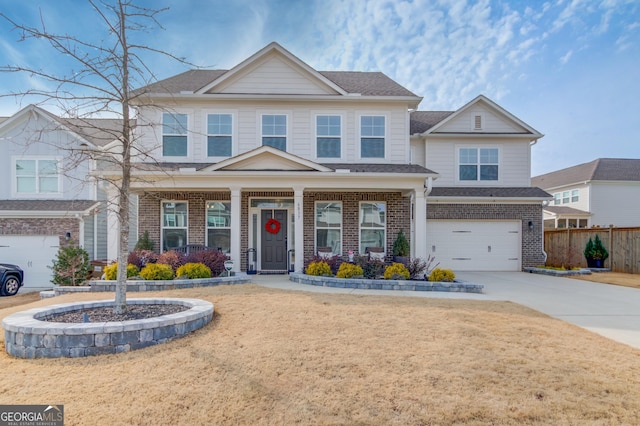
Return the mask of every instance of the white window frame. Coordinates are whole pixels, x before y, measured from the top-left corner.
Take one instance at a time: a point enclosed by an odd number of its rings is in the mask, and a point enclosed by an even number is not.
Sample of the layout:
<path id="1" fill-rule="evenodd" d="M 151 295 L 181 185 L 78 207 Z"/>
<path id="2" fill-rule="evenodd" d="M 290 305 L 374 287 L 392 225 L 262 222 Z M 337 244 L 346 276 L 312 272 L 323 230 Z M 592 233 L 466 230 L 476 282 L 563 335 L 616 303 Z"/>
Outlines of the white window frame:
<path id="1" fill-rule="evenodd" d="M 318 159 L 339 160 L 343 158 L 344 146 L 344 118 L 343 114 L 332 112 L 316 112 L 313 117 L 314 135 L 314 146 L 315 158 Z M 338 117 L 340 120 L 340 136 L 322 136 L 318 135 L 318 117 Z M 339 138 L 340 142 L 340 148 L 338 157 L 323 157 L 319 156 L 318 149 L 318 139 L 322 137 L 330 137 Z"/>
<path id="2" fill-rule="evenodd" d="M 339 246 L 337 251 L 331 253 L 334 255 L 342 255 L 343 235 L 344 209 L 343 201 L 320 200 L 315 202 L 314 207 L 314 253 L 317 253 L 318 247 L 318 230 L 339 230 Z M 340 228 L 328 226 L 324 227 L 318 226 L 318 204 L 335 204 L 340 205 Z"/>
<path id="3" fill-rule="evenodd" d="M 571 191 L 567 190 L 562 192 L 562 204 L 569 204 L 571 200 Z"/>
<path id="4" fill-rule="evenodd" d="M 358 248 L 364 256 L 366 248 L 363 244 L 362 237 L 362 230 L 383 230 L 382 245 L 384 255 L 386 255 L 387 246 L 386 242 L 387 238 L 388 214 L 388 206 L 386 201 L 360 201 L 358 204 Z M 363 220 L 362 213 L 363 213 L 362 206 L 364 204 L 384 204 L 385 219 L 383 228 L 375 227 L 363 227 L 362 224 Z"/>
<path id="5" fill-rule="evenodd" d="M 491 186 L 501 182 L 503 170 L 502 163 L 502 152 L 501 147 L 497 146 L 462 145 L 456 145 L 455 171 L 456 183 L 464 184 L 483 185 Z M 460 158 L 462 148 L 463 149 L 475 149 L 477 152 L 477 161 L 475 164 L 477 167 L 477 174 L 475 180 L 460 180 L 460 165 L 473 165 L 470 163 L 461 163 Z M 496 165 L 498 168 L 498 176 L 497 180 L 481 180 L 481 165 Z M 481 157 L 480 150 L 482 149 L 493 149 L 497 150 L 498 159 L 497 163 L 481 163 Z"/>
<path id="6" fill-rule="evenodd" d="M 558 193 L 554 193 L 554 205 L 561 205 L 562 203 L 562 195 L 559 191 Z"/>
<path id="7" fill-rule="evenodd" d="M 237 151 L 237 111 L 233 110 L 205 110 L 203 116 L 203 121 L 205 130 L 204 132 L 205 136 L 203 146 L 203 152 L 207 158 L 213 161 L 220 161 L 236 155 Z M 211 136 L 231 136 L 231 152 L 229 156 L 208 156 L 208 138 Z M 210 134 L 209 131 L 208 121 L 210 115 L 231 115 L 231 135 L 217 134 Z"/>
<path id="8" fill-rule="evenodd" d="M 285 137 L 285 152 L 291 152 L 292 147 L 290 144 L 291 139 L 290 135 L 291 131 L 291 113 L 287 111 L 278 111 L 267 110 L 263 111 L 259 111 L 257 120 L 258 132 L 256 132 L 258 136 L 258 147 L 271 145 L 263 145 L 263 137 Z M 264 135 L 263 130 L 263 116 L 285 116 L 286 121 L 285 125 L 286 129 L 284 135 Z"/>
<path id="9" fill-rule="evenodd" d="M 573 203 L 578 202 L 579 200 L 579 189 L 575 189 L 571 190 L 571 195 L 570 202 Z"/>
<path id="10" fill-rule="evenodd" d="M 193 111 L 183 110 L 174 110 L 170 111 L 161 111 L 159 119 L 160 125 L 160 155 L 164 160 L 171 161 L 182 161 L 191 158 L 193 149 L 192 146 L 192 123 Z M 164 156 L 164 136 L 182 136 L 186 137 L 186 155 L 182 156 Z M 185 115 L 187 119 L 187 125 L 185 130 L 185 134 L 178 134 L 164 133 L 164 114 L 173 115 Z"/>
<path id="11" fill-rule="evenodd" d="M 357 141 L 357 148 L 358 158 L 363 161 L 372 162 L 385 161 L 389 155 L 389 118 L 387 114 L 377 111 L 369 111 L 365 112 L 357 113 L 356 127 Z M 384 153 L 384 157 L 362 157 L 362 140 L 365 136 L 362 135 L 362 117 L 383 117 L 384 121 L 384 134 L 383 139 Z M 378 136 L 370 137 L 366 136 L 368 138 L 381 138 Z"/>
<path id="12" fill-rule="evenodd" d="M 62 156 L 12 156 L 11 161 L 12 197 L 19 198 L 61 198 L 63 195 L 63 175 L 62 170 L 63 164 L 63 160 Z M 56 192 L 40 192 L 39 188 L 40 186 L 38 170 L 38 165 L 39 161 L 57 161 L 57 188 Z M 34 177 L 36 186 L 36 192 L 19 192 L 18 189 L 17 162 L 22 160 L 25 161 L 35 161 L 35 173 Z"/>
<path id="13" fill-rule="evenodd" d="M 229 231 L 229 251 L 224 252 L 228 255 L 231 251 L 231 216 L 229 219 L 228 225 L 222 226 L 209 226 L 208 219 L 208 203 L 224 203 L 229 205 L 230 217 L 232 213 L 231 208 L 231 200 L 209 200 L 205 202 L 205 245 L 209 247 L 209 230 L 212 229 L 218 230 L 223 229 Z M 217 247 L 214 248 L 217 249 Z"/>
<path id="14" fill-rule="evenodd" d="M 165 230 L 182 229 L 186 231 L 184 245 L 188 245 L 189 235 L 188 223 L 189 219 L 189 205 L 188 201 L 184 200 L 162 200 L 160 206 L 160 226 L 161 230 L 160 235 L 160 250 L 164 251 Z M 186 204 L 186 214 L 185 218 L 186 224 L 179 226 L 176 224 L 172 226 L 165 226 L 164 221 L 165 223 L 165 212 L 164 208 L 166 203 Z"/>

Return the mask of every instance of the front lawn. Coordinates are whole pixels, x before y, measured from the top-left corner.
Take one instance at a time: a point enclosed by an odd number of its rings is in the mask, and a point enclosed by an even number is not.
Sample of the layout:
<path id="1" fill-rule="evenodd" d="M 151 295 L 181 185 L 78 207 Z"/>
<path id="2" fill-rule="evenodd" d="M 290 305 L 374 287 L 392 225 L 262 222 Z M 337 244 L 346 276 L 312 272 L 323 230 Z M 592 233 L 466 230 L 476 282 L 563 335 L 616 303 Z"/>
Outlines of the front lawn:
<path id="1" fill-rule="evenodd" d="M 0 404 L 64 404 L 66 424 L 258 424 L 514 424 L 640 424 L 640 351 L 512 303 L 419 298 L 290 292 L 249 285 L 237 285 L 136 294 L 136 297 L 196 297 L 214 302 L 216 314 L 212 323 L 187 337 L 169 343 L 127 353 L 77 359 L 26 360 L 10 358 L 3 350 L 0 356 Z M 108 294 L 72 294 L 0 310 L 0 319 L 19 310 L 58 303 L 106 298 Z"/>

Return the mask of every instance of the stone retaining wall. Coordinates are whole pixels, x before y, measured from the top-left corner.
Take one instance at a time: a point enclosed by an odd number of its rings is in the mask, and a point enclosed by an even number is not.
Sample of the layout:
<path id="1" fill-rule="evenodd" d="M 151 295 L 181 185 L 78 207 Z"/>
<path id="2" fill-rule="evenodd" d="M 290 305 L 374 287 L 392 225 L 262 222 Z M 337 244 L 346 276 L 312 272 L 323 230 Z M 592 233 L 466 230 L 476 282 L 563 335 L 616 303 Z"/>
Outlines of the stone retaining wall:
<path id="1" fill-rule="evenodd" d="M 457 281 L 453 282 L 408 281 L 402 280 L 384 280 L 362 279 L 349 279 L 330 277 L 314 276 L 296 273 L 288 275 L 290 280 L 297 283 L 328 287 L 362 289 L 385 290 L 416 291 L 430 291 L 453 292 L 482 293 L 484 287 L 483 285 Z"/>
<path id="2" fill-rule="evenodd" d="M 42 321 L 41 319 L 53 314 L 99 307 L 114 306 L 113 300 L 67 303 L 32 309 L 16 313 L 6 317 L 2 322 L 5 333 L 5 349 L 10 355 L 21 358 L 42 358 L 81 357 L 102 354 L 110 354 L 130 351 L 162 343 L 181 337 L 204 326 L 212 320 L 214 309 L 213 303 L 197 299 L 171 298 L 159 299 L 128 299 L 127 304 L 177 304 L 191 308 L 182 312 L 147 319 L 116 322 L 82 323 L 63 323 Z"/>

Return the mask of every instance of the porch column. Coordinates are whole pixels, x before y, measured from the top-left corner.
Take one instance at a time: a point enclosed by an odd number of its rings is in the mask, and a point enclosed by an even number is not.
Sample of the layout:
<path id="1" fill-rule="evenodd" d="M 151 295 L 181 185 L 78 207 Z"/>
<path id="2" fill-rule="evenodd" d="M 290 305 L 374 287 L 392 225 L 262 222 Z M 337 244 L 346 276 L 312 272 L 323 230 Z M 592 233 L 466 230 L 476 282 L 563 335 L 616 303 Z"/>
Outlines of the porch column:
<path id="1" fill-rule="evenodd" d="M 426 209 L 426 201 L 423 188 L 419 188 L 414 191 L 415 213 L 415 237 L 413 242 L 414 252 L 414 258 L 426 259 L 428 254 L 427 249 L 426 222 L 427 218 Z"/>
<path id="2" fill-rule="evenodd" d="M 230 258 L 234 263 L 233 272 L 240 272 L 242 258 L 241 255 L 241 187 L 231 187 L 231 211 L 232 213 L 230 219 Z"/>
<path id="3" fill-rule="evenodd" d="M 107 198 L 107 259 L 110 261 L 117 261 L 119 248 L 120 232 L 119 223 L 116 209 L 118 204 L 119 196 L 115 188 L 111 184 L 106 188 Z"/>
<path id="4" fill-rule="evenodd" d="M 300 187 L 294 187 L 295 230 L 295 246 L 294 244 L 295 255 L 294 272 L 302 272 L 304 267 L 304 209 L 303 198 L 304 188 Z"/>

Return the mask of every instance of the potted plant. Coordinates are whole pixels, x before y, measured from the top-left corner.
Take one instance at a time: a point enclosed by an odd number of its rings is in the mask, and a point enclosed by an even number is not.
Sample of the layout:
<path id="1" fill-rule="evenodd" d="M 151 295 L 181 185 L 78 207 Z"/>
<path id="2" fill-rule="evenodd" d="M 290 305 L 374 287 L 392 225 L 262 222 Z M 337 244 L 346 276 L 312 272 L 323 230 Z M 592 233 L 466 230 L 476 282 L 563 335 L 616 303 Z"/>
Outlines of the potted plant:
<path id="1" fill-rule="evenodd" d="M 409 244 L 402 230 L 400 230 L 393 244 L 393 250 L 392 248 L 394 262 L 401 263 L 406 266 L 408 263 L 408 259 L 410 248 Z"/>
<path id="2" fill-rule="evenodd" d="M 593 240 L 590 238 L 585 247 L 584 252 L 588 267 L 593 268 L 601 268 L 604 266 L 604 262 L 609 256 L 608 252 L 602 243 L 598 235 L 597 234 Z"/>

